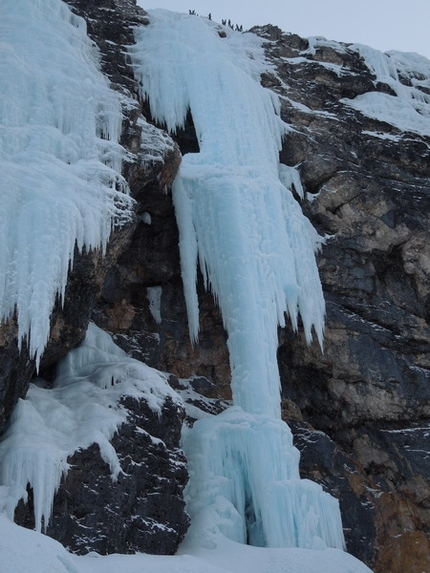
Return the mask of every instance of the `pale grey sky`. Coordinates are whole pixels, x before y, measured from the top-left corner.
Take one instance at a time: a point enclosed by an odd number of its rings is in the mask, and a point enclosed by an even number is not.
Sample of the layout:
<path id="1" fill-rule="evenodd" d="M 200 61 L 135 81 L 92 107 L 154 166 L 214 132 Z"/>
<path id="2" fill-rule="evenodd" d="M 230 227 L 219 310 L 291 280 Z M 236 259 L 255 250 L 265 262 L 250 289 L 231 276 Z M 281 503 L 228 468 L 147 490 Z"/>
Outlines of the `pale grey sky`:
<path id="1" fill-rule="evenodd" d="M 285 31 L 297 33 L 305 37 L 314 36 L 324 36 L 328 39 L 353 43 L 357 42 L 366 44 L 381 50 L 415 51 L 430 59 L 430 0 L 263 0 L 258 2 L 241 0 L 138 0 L 140 5 L 145 9 L 160 8 L 188 13 L 188 9 L 193 9 L 202 16 L 212 15 L 212 19 L 220 22 L 223 17 L 248 28 L 256 24 L 271 23 L 280 27 Z"/>

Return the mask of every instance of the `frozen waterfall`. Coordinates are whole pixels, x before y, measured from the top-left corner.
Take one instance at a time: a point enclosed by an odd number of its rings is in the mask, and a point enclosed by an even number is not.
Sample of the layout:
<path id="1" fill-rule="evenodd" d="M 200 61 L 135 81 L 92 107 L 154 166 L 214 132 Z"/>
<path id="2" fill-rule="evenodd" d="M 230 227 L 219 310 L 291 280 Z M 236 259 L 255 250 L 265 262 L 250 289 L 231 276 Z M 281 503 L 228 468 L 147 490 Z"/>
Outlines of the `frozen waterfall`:
<path id="1" fill-rule="evenodd" d="M 283 325 L 286 311 L 295 328 L 300 311 L 307 339 L 311 341 L 313 325 L 321 343 L 324 317 L 324 302 L 313 252 L 321 240 L 301 211 L 290 190 L 280 180 L 279 152 L 286 126 L 278 116 L 278 102 L 272 93 L 259 85 L 259 77 L 263 67 L 260 40 L 252 34 L 231 33 L 229 38 L 220 38 L 214 25 L 199 18 L 191 18 L 164 11 L 153 11 L 153 24 L 137 31 L 137 45 L 133 52 L 144 96 L 148 97 L 154 119 L 166 124 L 171 132 L 182 126 L 190 108 L 200 147 L 200 153 L 185 155 L 173 190 L 180 235 L 182 273 L 188 310 L 191 339 L 196 339 L 199 331 L 196 286 L 198 260 L 207 287 L 212 289 L 221 309 L 227 333 L 232 370 L 232 387 L 235 404 L 252 413 L 279 416 L 279 379 L 276 357 L 278 324 Z M 295 180 L 284 165 L 282 181 Z"/>
<path id="2" fill-rule="evenodd" d="M 122 122 L 122 113 L 119 95 L 109 88 L 108 82 L 99 69 L 98 55 L 87 35 L 85 21 L 71 12 L 67 5 L 60 0 L 19 0 L 3 0 L 0 4 L 0 37 L 2 53 L 0 60 L 0 194 L 0 321 L 17 318 L 19 340 L 27 339 L 31 356 L 39 360 L 49 336 L 51 312 L 57 296 L 63 298 L 69 269 L 76 246 L 79 250 L 106 246 L 114 221 L 119 222 L 130 215 L 131 198 L 127 195 L 127 184 L 120 174 L 124 151 L 118 143 Z"/>
<path id="3" fill-rule="evenodd" d="M 289 427 L 280 420 L 280 382 L 277 361 L 277 329 L 287 313 L 295 329 L 300 315 L 307 340 L 311 342 L 313 329 L 321 345 L 325 307 L 314 254 L 321 241 L 292 195 L 293 186 L 300 192 L 299 176 L 294 169 L 279 165 L 279 153 L 287 125 L 280 120 L 278 98 L 260 85 L 259 78 L 265 67 L 261 40 L 253 34 L 240 34 L 219 26 L 205 19 L 158 10 L 150 12 L 151 24 L 136 30 L 136 44 L 132 49 L 136 74 L 141 82 L 143 96 L 149 99 L 152 117 L 173 132 L 184 124 L 188 111 L 192 114 L 200 152 L 185 155 L 173 189 L 173 195 L 180 235 L 181 262 L 191 338 L 197 340 L 199 325 L 196 285 L 198 265 L 202 273 L 206 288 L 210 288 L 219 303 L 228 337 L 234 407 L 221 414 L 200 420 L 184 434 L 184 447 L 189 460 L 191 477 L 188 495 L 195 539 L 202 545 L 208 544 L 214 527 L 231 539 L 262 546 L 343 547 L 343 534 L 337 501 L 312 482 L 298 479 L 298 451 L 293 447 Z"/>

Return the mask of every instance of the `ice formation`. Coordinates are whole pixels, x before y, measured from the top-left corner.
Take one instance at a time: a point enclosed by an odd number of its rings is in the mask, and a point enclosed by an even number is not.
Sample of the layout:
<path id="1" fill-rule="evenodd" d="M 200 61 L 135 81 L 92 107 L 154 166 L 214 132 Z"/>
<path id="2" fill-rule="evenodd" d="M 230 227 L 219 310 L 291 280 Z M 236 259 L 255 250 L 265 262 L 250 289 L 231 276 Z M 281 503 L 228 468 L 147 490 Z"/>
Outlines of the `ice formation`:
<path id="1" fill-rule="evenodd" d="M 173 132 L 184 124 L 187 113 L 191 112 L 199 145 L 199 153 L 185 155 L 173 188 L 173 196 L 179 229 L 182 272 L 192 340 L 198 337 L 197 264 L 201 269 L 206 287 L 212 290 L 219 304 L 228 336 L 234 407 L 219 415 L 199 420 L 184 435 L 184 447 L 188 457 L 191 475 L 188 505 L 196 538 L 202 546 L 212 543 L 214 528 L 231 539 L 260 546 L 343 547 L 343 534 L 337 502 L 313 483 L 298 478 L 298 453 L 293 447 L 289 427 L 280 420 L 280 383 L 277 362 L 277 328 L 287 313 L 296 329 L 300 313 L 307 341 L 311 341 L 313 328 L 321 344 L 324 315 L 324 303 L 314 253 L 321 241 L 293 197 L 292 190 L 302 193 L 299 175 L 293 168 L 279 166 L 279 151 L 287 128 L 278 115 L 278 101 L 271 92 L 261 87 L 259 79 L 265 65 L 260 40 L 253 34 L 239 34 L 225 28 L 226 37 L 221 39 L 216 25 L 207 20 L 158 10 L 150 12 L 151 24 L 135 31 L 136 45 L 132 50 L 136 73 L 141 82 L 143 96 L 149 98 L 152 116 Z"/>
<path id="2" fill-rule="evenodd" d="M 300 479 L 298 470 L 299 452 L 292 446 L 292 436 L 288 426 L 280 419 L 246 413 L 241 408 L 231 407 L 218 416 L 201 418 L 190 430 L 184 430 L 184 447 L 191 471 L 187 508 L 192 518 L 191 533 L 194 544 L 209 548 L 213 546 L 213 537 L 207 533 L 217 527 L 226 537 L 234 541 L 262 547 L 299 547 L 313 549 L 321 549 L 327 547 L 343 548 L 343 536 L 337 500 L 326 493 L 315 482 Z"/>
<path id="3" fill-rule="evenodd" d="M 200 147 L 200 153 L 185 155 L 173 191 L 179 229 L 182 271 L 192 340 L 197 338 L 199 325 L 196 285 L 198 259 L 207 287 L 211 288 L 219 303 L 227 332 L 232 370 L 232 386 L 235 403 L 249 412 L 279 416 L 279 379 L 276 357 L 278 324 L 284 324 L 284 312 L 288 313 L 295 328 L 300 311 L 307 339 L 311 340 L 313 326 L 321 342 L 324 316 L 324 302 L 314 256 L 315 249 L 321 241 L 290 192 L 300 178 L 284 166 L 280 179 L 279 150 L 287 127 L 278 116 L 278 102 L 271 92 L 260 87 L 259 76 L 263 69 L 260 40 L 252 34 L 231 34 L 225 40 L 219 37 L 215 28 L 202 19 L 182 17 L 163 11 L 153 11 L 153 24 L 136 32 L 137 44 L 133 51 L 136 72 L 141 81 L 143 93 L 149 98 L 152 116 L 173 131 L 182 126 L 190 108 Z"/>
<path id="4" fill-rule="evenodd" d="M 126 421 L 126 412 L 119 404 L 120 397 L 126 395 L 144 399 L 155 412 L 160 412 L 167 395 L 177 402 L 178 397 L 159 372 L 127 356 L 125 352 L 115 345 L 109 335 L 90 323 L 84 343 L 69 353 L 59 364 L 53 389 L 44 388 L 42 379 L 31 385 L 25 400 L 20 400 L 14 411 L 9 427 L 0 443 L 0 484 L 8 489 L 3 503 L 12 520 L 16 502 L 25 497 L 28 483 L 33 488 L 36 530 L 40 531 L 47 526 L 51 513 L 54 496 L 62 476 L 68 470 L 67 457 L 80 448 L 85 448 L 94 443 L 99 445 L 101 456 L 110 467 L 113 480 L 122 472 L 117 455 L 109 441 L 119 426 Z M 0 514 L 3 509 L 0 495 Z"/>
<path id="5" fill-rule="evenodd" d="M 73 260 L 74 249 L 105 247 L 114 223 L 127 217 L 130 200 L 126 193 L 126 185 L 120 174 L 123 151 L 118 143 L 122 119 L 119 96 L 113 91 L 99 69 L 96 51 L 86 34 L 85 22 L 73 14 L 61 0 L 20 0 L 3 0 L 0 5 L 0 38 L 2 54 L 0 61 L 0 168 L 1 172 L 0 237 L 0 321 L 9 320 L 16 314 L 20 340 L 27 338 L 32 356 L 39 360 L 49 335 L 49 319 L 57 295 L 63 298 L 69 266 Z"/>

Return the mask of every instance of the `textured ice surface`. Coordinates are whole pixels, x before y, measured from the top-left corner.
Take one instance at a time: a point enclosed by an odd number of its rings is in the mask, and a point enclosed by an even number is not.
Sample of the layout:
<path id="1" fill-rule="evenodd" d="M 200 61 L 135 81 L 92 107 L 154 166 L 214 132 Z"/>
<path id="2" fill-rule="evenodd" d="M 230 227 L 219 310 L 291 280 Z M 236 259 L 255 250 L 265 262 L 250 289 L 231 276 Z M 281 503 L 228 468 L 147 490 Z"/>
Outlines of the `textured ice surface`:
<path id="1" fill-rule="evenodd" d="M 201 268 L 206 288 L 211 289 L 219 303 L 228 337 L 234 407 L 219 415 L 200 419 L 184 434 L 184 448 L 188 457 L 191 476 L 187 494 L 192 523 L 191 534 L 203 546 L 211 546 L 215 530 L 233 540 L 258 546 L 344 547 L 338 503 L 313 483 L 298 479 L 298 451 L 293 447 L 289 427 L 280 420 L 280 384 L 277 360 L 277 328 L 287 313 L 295 329 L 300 312 L 306 338 L 310 343 L 313 327 L 321 344 L 324 315 L 324 302 L 314 255 L 320 239 L 302 212 L 292 192 L 304 196 L 299 175 L 292 167 L 279 166 L 279 153 L 287 126 L 280 120 L 278 99 L 260 85 L 260 74 L 265 68 L 261 40 L 252 34 L 237 34 L 226 28 L 227 37 L 220 38 L 216 25 L 204 19 L 161 11 L 152 11 L 150 25 L 136 31 L 137 44 L 132 51 L 136 72 L 141 81 L 143 96 L 148 97 L 153 117 L 172 131 L 183 126 L 188 110 L 192 115 L 200 152 L 185 155 L 173 188 L 173 195 L 180 236 L 181 263 L 191 338 L 197 339 L 199 327 L 198 304 L 196 289 L 197 267 Z"/>
<path id="2" fill-rule="evenodd" d="M 325 546 L 343 548 L 342 527 L 337 500 L 326 493 L 314 482 L 300 479 L 298 470 L 299 452 L 292 446 L 292 436 L 288 427 L 282 420 L 249 414 L 234 406 L 217 416 L 208 416 L 197 421 L 191 430 L 184 430 L 184 446 L 191 470 L 190 481 L 187 492 L 188 503 L 187 508 L 191 517 L 191 535 L 201 546 L 209 548 L 213 546 L 211 531 L 217 529 L 228 538 L 235 541 L 262 547 L 299 547 L 322 550 Z"/>
<path id="3" fill-rule="evenodd" d="M 59 0 L 36 1 L 32 0 L 3 0 L 0 4 L 0 172 L 0 320 L 6 320 L 17 314 L 20 341 L 25 336 L 29 341 L 31 354 L 39 360 L 49 335 L 49 317 L 57 295 L 63 297 L 69 265 L 73 259 L 74 249 L 105 247 L 114 221 L 121 221 L 126 215 L 131 201 L 125 193 L 126 185 L 120 174 L 123 150 L 118 143 L 122 119 L 119 96 L 109 88 L 108 82 L 99 70 L 97 54 L 87 35 L 84 21 L 71 13 L 67 5 Z"/>
<path id="4" fill-rule="evenodd" d="M 220 38 L 215 25 L 205 20 L 159 10 L 151 12 L 152 24 L 136 31 L 137 44 L 132 51 L 137 75 L 141 81 L 143 95 L 149 99 L 153 117 L 172 131 L 183 126 L 187 112 L 191 111 L 200 148 L 200 153 L 185 155 L 173 191 L 180 236 L 181 262 L 191 337 L 196 340 L 199 328 L 198 305 L 196 288 L 198 261 L 207 287 L 213 291 L 220 307 L 227 332 L 232 374 L 232 387 L 235 403 L 250 412 L 279 415 L 279 377 L 276 357 L 278 324 L 284 324 L 284 316 L 287 312 L 295 328 L 300 311 L 307 340 L 311 340 L 313 326 L 321 342 L 324 316 L 324 304 L 314 253 L 321 240 L 303 214 L 291 191 L 302 192 L 298 173 L 287 167 L 279 168 L 279 150 L 287 127 L 278 116 L 279 103 L 274 94 L 260 86 L 259 77 L 264 68 L 264 58 L 260 39 L 252 34 L 237 34 L 228 29 L 226 38 Z"/>
<path id="5" fill-rule="evenodd" d="M 31 385 L 25 400 L 20 400 L 14 411 L 9 427 L 0 443 L 0 485 L 8 487 L 8 493 L 2 502 L 11 518 L 18 499 L 26 497 L 27 483 L 33 488 L 36 530 L 40 531 L 46 526 L 51 512 L 54 495 L 62 476 L 68 470 L 67 457 L 80 448 L 85 448 L 94 443 L 98 444 L 102 458 L 109 464 L 113 479 L 117 478 L 121 470 L 117 454 L 109 441 L 117 429 L 126 419 L 126 412 L 118 403 L 121 396 L 126 395 L 144 399 L 154 411 L 159 412 L 167 396 L 175 400 L 179 399 L 159 372 L 128 356 L 114 344 L 109 335 L 90 323 L 85 340 L 78 348 L 70 352 L 58 366 L 58 373 L 53 389 L 44 388 L 42 380 Z"/>

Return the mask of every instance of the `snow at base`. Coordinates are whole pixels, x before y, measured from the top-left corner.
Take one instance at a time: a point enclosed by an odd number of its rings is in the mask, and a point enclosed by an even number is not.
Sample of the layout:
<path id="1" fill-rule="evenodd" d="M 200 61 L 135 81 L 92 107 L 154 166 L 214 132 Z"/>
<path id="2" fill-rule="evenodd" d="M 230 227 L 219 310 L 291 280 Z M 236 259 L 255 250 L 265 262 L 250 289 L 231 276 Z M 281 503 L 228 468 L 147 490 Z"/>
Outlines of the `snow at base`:
<path id="1" fill-rule="evenodd" d="M 15 507 L 20 498 L 26 499 L 27 483 L 33 488 L 36 530 L 40 531 L 46 526 L 51 514 L 53 499 L 63 474 L 68 470 L 67 458 L 80 448 L 85 448 L 94 443 L 98 444 L 102 458 L 110 467 L 113 480 L 119 475 L 121 469 L 117 455 L 109 441 L 117 429 L 126 419 L 126 412 L 119 404 L 119 399 L 125 395 L 144 399 L 153 411 L 160 412 L 167 395 L 177 402 L 178 396 L 169 386 L 161 373 L 130 357 L 114 344 L 110 336 L 91 323 L 84 342 L 77 348 L 69 353 L 58 365 L 57 376 L 52 389 L 45 388 L 43 380 L 39 380 L 32 384 L 25 399 L 20 400 L 14 411 L 8 427 L 0 443 L 0 486 L 4 486 L 0 494 L 0 513 L 4 508 L 12 520 Z"/>
<path id="2" fill-rule="evenodd" d="M 143 573 L 285 573 L 372 573 L 369 569 L 357 560 L 344 552 L 331 549 L 317 552 L 303 549 L 264 549 L 241 545 L 220 539 L 217 550 L 206 550 L 186 548 L 177 556 L 154 556 L 145 554 L 100 556 L 96 554 L 80 557 L 69 554 L 62 545 L 50 538 L 41 534 L 18 526 L 0 514 L 0 573 L 119 573 Z"/>
<path id="3" fill-rule="evenodd" d="M 122 120 L 119 96 L 113 91 L 99 69 L 98 56 L 86 33 L 85 21 L 73 14 L 61 0 L 3 0 L 0 4 L 0 173 L 0 321 L 9 320 L 16 312 L 20 340 L 27 338 L 32 356 L 39 360 L 49 335 L 49 318 L 57 295 L 63 297 L 69 266 L 73 259 L 74 249 L 105 247 L 114 222 L 120 222 L 129 215 L 130 199 L 126 193 L 126 184 L 120 175 L 123 150 L 118 143 Z"/>

